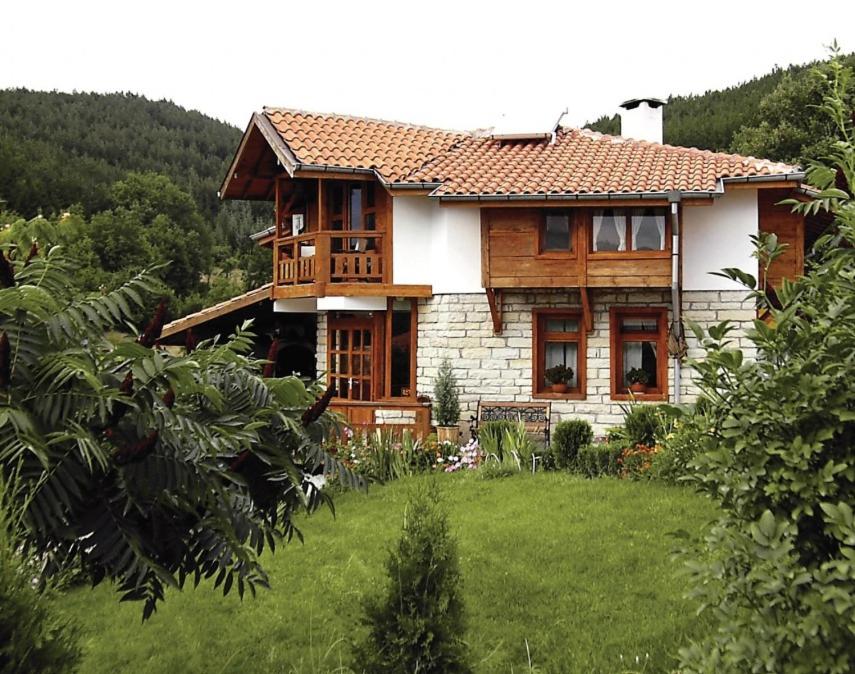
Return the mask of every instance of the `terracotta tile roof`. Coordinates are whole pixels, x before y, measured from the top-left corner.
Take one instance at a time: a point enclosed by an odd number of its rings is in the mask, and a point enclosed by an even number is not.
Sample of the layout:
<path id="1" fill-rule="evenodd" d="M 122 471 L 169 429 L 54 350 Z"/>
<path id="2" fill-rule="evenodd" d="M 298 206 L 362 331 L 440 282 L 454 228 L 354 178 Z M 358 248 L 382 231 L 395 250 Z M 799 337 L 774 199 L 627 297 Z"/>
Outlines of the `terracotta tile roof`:
<path id="1" fill-rule="evenodd" d="M 397 182 L 424 165 L 427 161 L 445 153 L 468 135 L 463 133 L 393 122 L 331 114 L 314 113 L 287 109 L 265 108 L 263 112 L 300 162 L 305 164 L 376 170 L 387 182 Z"/>
<path id="2" fill-rule="evenodd" d="M 300 163 L 348 168 L 374 169 L 389 183 L 441 183 L 431 196 L 460 197 L 483 195 L 587 195 L 627 193 L 704 192 L 717 192 L 719 179 L 799 173 L 798 167 L 754 158 L 609 136 L 583 129 L 559 128 L 554 144 L 547 140 L 501 140 L 479 135 L 356 117 L 266 107 L 264 113 Z"/>
<path id="3" fill-rule="evenodd" d="M 554 144 L 544 141 L 524 141 L 504 142 L 487 138 L 468 138 L 455 149 L 408 176 L 408 180 L 443 183 L 433 192 L 433 196 L 476 195 L 507 195 L 631 193 L 664 193 L 672 190 L 706 192 L 717 191 L 719 178 L 790 174 L 798 172 L 797 167 L 759 159 L 608 136 L 587 130 L 561 128 Z"/>

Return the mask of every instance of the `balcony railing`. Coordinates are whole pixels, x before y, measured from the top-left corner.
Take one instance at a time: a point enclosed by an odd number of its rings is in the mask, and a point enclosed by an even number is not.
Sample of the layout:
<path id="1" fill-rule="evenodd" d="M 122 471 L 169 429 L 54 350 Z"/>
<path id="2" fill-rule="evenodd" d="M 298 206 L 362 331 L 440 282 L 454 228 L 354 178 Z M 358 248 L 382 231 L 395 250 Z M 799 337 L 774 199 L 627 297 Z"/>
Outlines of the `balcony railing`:
<path id="1" fill-rule="evenodd" d="M 383 283 L 385 279 L 386 261 L 383 254 L 383 233 L 367 231 L 324 231 L 305 234 L 278 240 L 276 244 L 277 266 L 277 284 L 288 286 L 313 283 Z"/>

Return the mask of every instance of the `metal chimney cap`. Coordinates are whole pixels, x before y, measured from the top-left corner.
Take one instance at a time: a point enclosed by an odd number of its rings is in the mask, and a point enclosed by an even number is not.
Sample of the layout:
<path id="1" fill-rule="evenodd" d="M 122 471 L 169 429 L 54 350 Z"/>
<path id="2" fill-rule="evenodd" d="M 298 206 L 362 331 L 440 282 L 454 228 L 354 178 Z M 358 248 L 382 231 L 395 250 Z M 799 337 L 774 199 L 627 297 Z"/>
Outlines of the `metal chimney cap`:
<path id="1" fill-rule="evenodd" d="M 666 105 L 666 101 L 658 98 L 635 98 L 624 101 L 619 107 L 629 110 L 635 109 L 642 103 L 647 103 L 650 108 L 657 108 Z"/>

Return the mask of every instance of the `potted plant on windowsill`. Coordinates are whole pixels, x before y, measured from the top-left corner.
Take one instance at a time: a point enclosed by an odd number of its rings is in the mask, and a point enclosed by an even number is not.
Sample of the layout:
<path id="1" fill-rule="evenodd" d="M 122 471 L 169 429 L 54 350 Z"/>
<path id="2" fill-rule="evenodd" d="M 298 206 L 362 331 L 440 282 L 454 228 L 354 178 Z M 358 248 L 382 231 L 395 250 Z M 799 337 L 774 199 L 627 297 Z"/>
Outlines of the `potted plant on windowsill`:
<path id="1" fill-rule="evenodd" d="M 630 392 L 636 394 L 643 394 L 647 392 L 647 388 L 650 378 L 648 372 L 640 368 L 631 368 L 626 376 L 629 386 Z"/>
<path id="2" fill-rule="evenodd" d="M 450 361 L 446 358 L 440 366 L 434 386 L 434 416 L 437 429 L 437 438 L 439 442 L 459 443 L 459 428 L 460 410 L 456 380 L 453 374 Z"/>
<path id="3" fill-rule="evenodd" d="M 544 375 L 545 380 L 550 386 L 552 392 L 561 394 L 567 392 L 572 381 L 574 373 L 573 369 L 562 364 L 558 364 L 545 370 Z"/>

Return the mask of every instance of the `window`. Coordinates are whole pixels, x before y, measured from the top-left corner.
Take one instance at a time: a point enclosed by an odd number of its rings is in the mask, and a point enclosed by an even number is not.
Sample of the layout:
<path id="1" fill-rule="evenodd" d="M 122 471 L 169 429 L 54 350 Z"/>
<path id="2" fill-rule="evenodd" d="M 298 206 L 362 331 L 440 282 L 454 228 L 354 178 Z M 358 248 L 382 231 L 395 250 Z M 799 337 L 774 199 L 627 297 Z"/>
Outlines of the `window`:
<path id="1" fill-rule="evenodd" d="M 571 217 L 569 213 L 558 211 L 545 211 L 541 225 L 540 246 L 540 253 L 551 253 L 555 252 L 562 253 L 573 252 Z"/>
<path id="2" fill-rule="evenodd" d="M 632 250 L 639 250 L 658 251 L 665 250 L 665 213 L 663 209 L 647 208 L 643 209 L 633 209 L 631 221 L 632 225 Z"/>
<path id="3" fill-rule="evenodd" d="M 667 309 L 660 307 L 613 307 L 610 316 L 611 348 L 611 370 L 612 378 L 611 393 L 613 399 L 625 399 L 630 397 L 630 372 L 639 371 L 645 373 L 639 377 L 646 380 L 644 390 L 631 393 L 635 397 L 667 400 Z"/>
<path id="4" fill-rule="evenodd" d="M 386 385 L 386 396 L 392 398 L 416 398 L 415 386 L 417 317 L 415 301 L 407 299 L 390 300 L 386 318 L 386 332 L 387 338 L 386 361 L 387 380 Z"/>
<path id="5" fill-rule="evenodd" d="M 329 181 L 327 192 L 328 215 L 330 227 L 333 231 L 374 232 L 377 230 L 377 200 L 375 183 L 367 181 L 360 182 Z M 376 250 L 378 243 L 377 236 L 362 236 L 358 237 L 334 237 L 331 245 L 333 253 L 350 252 L 368 252 Z"/>
<path id="6" fill-rule="evenodd" d="M 582 324 L 582 313 L 558 309 L 534 309 L 533 314 L 533 395 L 540 397 L 566 398 L 581 399 L 585 397 L 586 353 L 586 337 Z M 563 366 L 572 370 L 572 375 L 567 378 L 565 391 L 555 391 L 547 377 L 548 370 L 557 366 Z"/>
<path id="7" fill-rule="evenodd" d="M 623 211 L 619 209 L 595 209 L 593 217 L 593 251 L 599 252 L 606 251 L 626 251 L 626 217 Z"/>
<path id="8" fill-rule="evenodd" d="M 594 209 L 592 221 L 592 252 L 659 251 L 665 251 L 667 247 L 667 226 L 666 209 L 659 207 L 620 209 Z"/>

